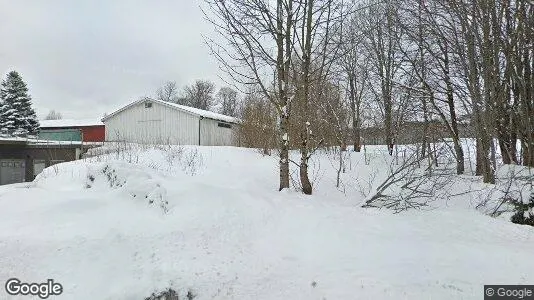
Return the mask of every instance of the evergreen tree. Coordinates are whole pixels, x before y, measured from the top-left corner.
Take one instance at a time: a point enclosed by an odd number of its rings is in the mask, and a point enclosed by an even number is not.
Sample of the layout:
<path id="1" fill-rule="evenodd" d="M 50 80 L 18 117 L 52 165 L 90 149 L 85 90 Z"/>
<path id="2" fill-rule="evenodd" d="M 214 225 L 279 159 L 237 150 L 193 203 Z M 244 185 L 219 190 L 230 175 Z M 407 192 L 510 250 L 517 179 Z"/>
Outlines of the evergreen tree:
<path id="1" fill-rule="evenodd" d="M 16 134 L 33 134 L 37 133 L 39 127 L 39 123 L 31 104 L 31 97 L 28 93 L 28 88 L 17 71 L 11 71 L 8 74 L 6 79 L 2 81 L 0 92 L 1 105 L 0 106 L 0 130 L 5 131 L 12 132 Z"/>
<path id="2" fill-rule="evenodd" d="M 0 132 L 5 133 L 10 133 L 16 130 L 15 120 L 19 118 L 18 113 L 12 106 L 9 102 L 5 101 L 3 96 L 4 95 L 0 94 Z"/>

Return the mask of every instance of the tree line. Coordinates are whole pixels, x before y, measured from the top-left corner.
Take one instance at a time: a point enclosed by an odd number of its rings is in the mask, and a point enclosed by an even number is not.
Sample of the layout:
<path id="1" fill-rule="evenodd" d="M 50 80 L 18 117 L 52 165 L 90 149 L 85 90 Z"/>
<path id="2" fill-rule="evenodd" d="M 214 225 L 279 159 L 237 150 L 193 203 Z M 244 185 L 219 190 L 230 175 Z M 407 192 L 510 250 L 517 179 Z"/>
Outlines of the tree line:
<path id="1" fill-rule="evenodd" d="M 280 190 L 290 187 L 289 164 L 298 166 L 300 187 L 305 194 L 313 193 L 308 174 L 308 163 L 315 150 L 326 145 L 336 145 L 345 150 L 350 143 L 354 151 L 360 151 L 362 143 L 362 128 L 372 126 L 379 128 L 388 152 L 392 155 L 402 127 L 411 122 L 421 123 L 422 131 L 418 140 L 420 156 L 432 158 L 431 144 L 436 143 L 436 123 L 450 142 L 456 162 L 456 174 L 463 174 L 465 157 L 461 126 L 469 123 L 476 141 L 476 175 L 481 175 L 485 183 L 495 183 L 496 163 L 517 164 L 534 167 L 534 31 L 534 5 L 531 1 L 463 0 L 344 0 L 224 0 L 205 0 L 203 8 L 220 38 L 207 41 L 213 53 L 233 81 L 243 86 L 247 93 L 242 112 L 245 145 L 264 149 L 267 154 L 274 148 L 279 156 Z M 291 149 L 298 150 L 300 158 L 297 162 L 289 158 Z M 502 157 L 498 163 L 496 154 L 499 149 Z"/>
<path id="2" fill-rule="evenodd" d="M 175 81 L 168 81 L 156 91 L 156 99 L 168 102 L 192 107 L 205 110 L 215 111 L 228 116 L 237 117 L 240 113 L 240 106 L 241 104 L 238 92 L 234 89 L 230 87 L 221 87 L 216 94 L 216 88 L 213 82 L 206 80 L 196 80 L 193 84 L 187 85 L 182 89 L 179 88 Z"/>

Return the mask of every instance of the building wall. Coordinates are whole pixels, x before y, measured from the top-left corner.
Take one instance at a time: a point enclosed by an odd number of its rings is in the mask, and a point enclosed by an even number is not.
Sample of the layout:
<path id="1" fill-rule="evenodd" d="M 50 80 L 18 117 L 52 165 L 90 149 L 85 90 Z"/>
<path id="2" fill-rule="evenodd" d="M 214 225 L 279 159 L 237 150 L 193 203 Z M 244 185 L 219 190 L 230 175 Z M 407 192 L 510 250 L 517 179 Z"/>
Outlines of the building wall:
<path id="1" fill-rule="evenodd" d="M 153 103 L 151 108 L 145 108 L 145 102 L 141 102 L 105 120 L 105 135 L 107 141 L 116 141 L 123 140 L 140 143 L 165 143 L 189 145 L 198 145 L 199 139 L 199 117 L 157 103 Z"/>
<path id="2" fill-rule="evenodd" d="M 82 129 L 56 128 L 41 128 L 38 134 L 38 138 L 41 140 L 60 141 L 76 141 L 78 142 L 82 141 Z"/>
<path id="3" fill-rule="evenodd" d="M 47 139 L 61 141 L 78 141 L 82 140 L 82 136 L 84 142 L 103 142 L 105 139 L 105 125 L 101 125 L 97 126 L 92 126 L 72 127 L 50 128 L 45 127 L 41 128 L 41 131 L 38 136 L 42 139 Z"/>
<path id="4" fill-rule="evenodd" d="M 236 128 L 238 125 L 210 119 L 203 118 L 200 123 L 201 123 L 200 131 L 201 135 L 201 145 L 210 146 L 227 146 L 236 145 Z M 224 125 L 219 127 L 219 124 Z M 229 128 L 224 126 L 231 126 Z"/>
<path id="5" fill-rule="evenodd" d="M 34 165 L 38 164 L 42 164 L 47 167 L 60 162 L 71 161 L 78 159 L 80 149 L 75 147 L 66 147 L 46 145 L 41 146 L 33 145 L 8 145 L 2 144 L 0 147 L 0 161 L 11 160 L 23 160 L 25 169 L 25 181 L 33 181 L 35 173 Z"/>
<path id="6" fill-rule="evenodd" d="M 131 142 L 142 143 L 194 145 L 218 146 L 231 145 L 235 145 L 234 133 L 237 125 L 215 120 L 204 118 L 157 103 L 153 102 L 151 108 L 145 108 L 145 102 L 141 102 L 128 108 L 121 112 L 105 120 L 106 141 L 118 141 L 123 140 Z M 227 125 L 219 126 L 219 123 Z"/>
<path id="7" fill-rule="evenodd" d="M 83 141 L 86 142 L 104 142 L 105 138 L 105 126 L 103 125 L 101 126 L 93 126 L 81 127 L 81 129 L 83 133 Z"/>
<path id="8" fill-rule="evenodd" d="M 409 123 L 403 124 L 401 128 L 396 129 L 396 144 L 411 144 L 423 142 L 424 132 L 424 123 L 420 122 L 411 122 Z M 385 132 L 383 128 L 377 127 L 370 127 L 368 128 L 362 128 L 361 131 L 362 143 L 369 145 L 385 145 Z M 430 141 L 435 140 L 439 141 L 444 139 L 448 139 L 451 137 L 450 133 L 441 122 L 436 121 L 430 124 L 427 135 Z M 462 124 L 458 124 L 458 127 L 460 138 L 473 138 L 474 136 L 472 128 L 470 125 Z M 352 137 L 352 132 L 349 131 L 348 136 Z"/>

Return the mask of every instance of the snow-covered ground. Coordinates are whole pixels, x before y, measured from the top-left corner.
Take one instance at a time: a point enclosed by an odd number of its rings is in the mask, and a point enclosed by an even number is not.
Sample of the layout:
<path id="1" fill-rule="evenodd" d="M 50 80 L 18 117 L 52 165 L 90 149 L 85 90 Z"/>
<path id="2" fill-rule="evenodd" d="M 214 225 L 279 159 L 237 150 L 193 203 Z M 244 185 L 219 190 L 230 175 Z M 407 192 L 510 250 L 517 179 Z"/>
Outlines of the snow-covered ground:
<path id="1" fill-rule="evenodd" d="M 278 177 L 276 157 L 264 157 L 253 150 L 228 147 L 123 147 L 118 151 L 48 168 L 32 183 L 0 186 L 0 282 L 15 277 L 25 282 L 43 282 L 50 277 L 63 285 L 64 294 L 48 299 L 144 299 L 154 292 L 172 288 L 184 295 L 189 290 L 202 299 L 482 299 L 484 284 L 534 284 L 534 228 L 512 224 L 506 217 L 491 218 L 474 208 L 490 188 L 474 177 L 464 176 L 451 181 L 437 199 L 423 209 L 394 214 L 388 210 L 366 209 L 360 207 L 387 172 L 392 162 L 384 155 L 382 147 L 367 147 L 367 165 L 363 154 L 351 153 L 339 188 L 335 187 L 336 175 L 334 155 L 318 153 L 312 162 L 315 195 L 305 196 L 293 191 L 277 192 Z M 9 296 L 2 288 L 0 299 L 25 299 Z M 480 192 L 464 193 L 467 189 Z"/>

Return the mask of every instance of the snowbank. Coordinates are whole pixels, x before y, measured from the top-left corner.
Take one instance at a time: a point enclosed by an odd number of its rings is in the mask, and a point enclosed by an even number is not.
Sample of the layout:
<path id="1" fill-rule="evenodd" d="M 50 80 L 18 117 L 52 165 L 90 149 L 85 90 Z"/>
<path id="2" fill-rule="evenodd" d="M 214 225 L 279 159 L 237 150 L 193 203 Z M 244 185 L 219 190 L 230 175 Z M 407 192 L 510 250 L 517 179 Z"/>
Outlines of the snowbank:
<path id="1" fill-rule="evenodd" d="M 64 294 L 57 299 L 143 299 L 155 292 L 173 288 L 183 295 L 192 290 L 199 299 L 464 299 L 482 298 L 483 284 L 531 284 L 534 280 L 532 253 L 534 246 L 534 228 L 512 224 L 506 219 L 491 218 L 474 209 L 473 196 L 459 195 L 444 201 L 434 201 L 428 210 L 413 210 L 398 215 L 386 210 L 363 209 L 359 206 L 385 175 L 384 171 L 394 163 L 377 149 L 367 148 L 368 165 L 363 154 L 351 154 L 340 188 L 335 187 L 335 155 L 320 153 L 312 161 L 315 194 L 307 197 L 293 191 L 277 192 L 276 157 L 264 157 L 252 150 L 224 147 L 130 147 L 126 149 L 113 148 L 101 155 L 48 168 L 31 184 L 0 187 L 1 216 L 0 221 L 0 280 L 16 277 L 28 282 L 53 279 L 64 286 Z M 464 180 L 454 181 L 455 194 L 463 188 L 484 186 L 467 175 Z M 0 298 L 12 299 L 1 290 Z"/>

